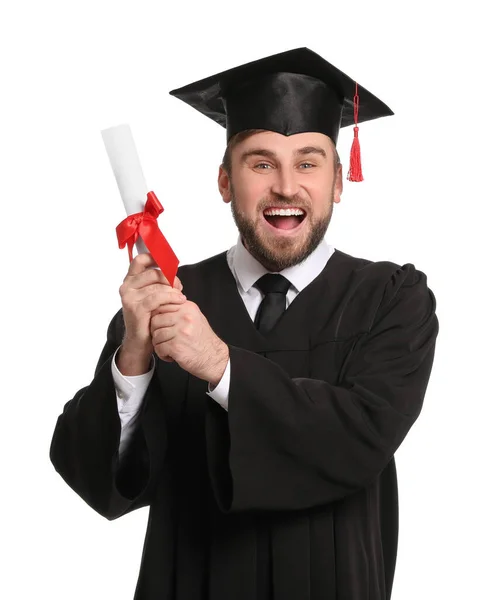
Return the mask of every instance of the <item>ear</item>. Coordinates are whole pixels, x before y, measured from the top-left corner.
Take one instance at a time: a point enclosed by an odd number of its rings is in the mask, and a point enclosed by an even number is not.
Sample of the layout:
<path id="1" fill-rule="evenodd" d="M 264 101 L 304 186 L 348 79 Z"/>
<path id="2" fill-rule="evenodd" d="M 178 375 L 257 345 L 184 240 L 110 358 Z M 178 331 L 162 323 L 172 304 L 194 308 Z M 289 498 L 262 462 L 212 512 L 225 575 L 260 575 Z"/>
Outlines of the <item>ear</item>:
<path id="1" fill-rule="evenodd" d="M 338 203 L 340 202 L 343 189 L 342 164 L 338 164 L 335 177 L 336 179 L 334 189 L 334 203 Z"/>
<path id="2" fill-rule="evenodd" d="M 228 204 L 231 200 L 231 185 L 230 178 L 226 170 L 225 170 L 221 164 L 219 168 L 218 179 L 218 188 L 224 202 Z"/>

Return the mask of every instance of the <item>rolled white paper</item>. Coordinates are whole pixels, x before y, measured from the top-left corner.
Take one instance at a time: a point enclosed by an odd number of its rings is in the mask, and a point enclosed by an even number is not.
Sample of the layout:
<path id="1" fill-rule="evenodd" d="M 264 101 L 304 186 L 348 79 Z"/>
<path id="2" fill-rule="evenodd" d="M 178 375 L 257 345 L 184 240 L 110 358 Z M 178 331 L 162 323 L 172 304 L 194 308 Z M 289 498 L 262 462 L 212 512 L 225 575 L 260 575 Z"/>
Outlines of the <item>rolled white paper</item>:
<path id="1" fill-rule="evenodd" d="M 147 187 L 130 127 L 126 123 L 100 131 L 102 136 L 106 149 L 125 209 L 128 216 L 135 213 L 143 212 L 147 198 L 148 191 Z M 140 236 L 135 244 L 139 254 L 149 252 Z"/>

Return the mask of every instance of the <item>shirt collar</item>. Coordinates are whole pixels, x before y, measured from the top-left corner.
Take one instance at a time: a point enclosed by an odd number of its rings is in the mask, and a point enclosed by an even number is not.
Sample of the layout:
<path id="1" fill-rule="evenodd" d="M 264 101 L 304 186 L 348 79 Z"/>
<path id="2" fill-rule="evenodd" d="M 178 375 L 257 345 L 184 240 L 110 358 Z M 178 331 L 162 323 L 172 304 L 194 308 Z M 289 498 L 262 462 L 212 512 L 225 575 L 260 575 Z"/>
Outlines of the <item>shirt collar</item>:
<path id="1" fill-rule="evenodd" d="M 283 276 L 287 278 L 299 293 L 319 275 L 326 265 L 334 249 L 324 240 L 324 239 L 317 247 L 302 263 L 285 269 L 280 272 Z M 258 279 L 269 271 L 250 254 L 243 244 L 239 234 L 238 240 L 233 253 L 233 264 L 235 275 L 244 292 L 248 292 Z"/>

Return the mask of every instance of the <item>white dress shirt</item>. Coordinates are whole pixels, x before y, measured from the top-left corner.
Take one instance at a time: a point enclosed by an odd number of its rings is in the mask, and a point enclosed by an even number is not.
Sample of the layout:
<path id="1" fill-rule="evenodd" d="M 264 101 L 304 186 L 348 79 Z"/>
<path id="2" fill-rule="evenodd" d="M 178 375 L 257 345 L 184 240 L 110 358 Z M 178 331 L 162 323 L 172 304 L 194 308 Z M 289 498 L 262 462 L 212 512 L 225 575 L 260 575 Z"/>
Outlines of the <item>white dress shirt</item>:
<path id="1" fill-rule="evenodd" d="M 121 374 L 116 365 L 116 351 L 112 361 L 112 374 L 116 390 L 118 409 L 122 428 L 119 449 L 119 457 L 122 455 L 134 431 L 143 399 L 154 372 L 154 360 L 151 364 L 151 368 L 147 373 L 137 376 L 125 376 Z M 230 269 L 236 280 L 238 290 L 253 321 L 264 295 L 254 285 L 258 279 L 268 272 L 247 250 L 239 237 L 236 245 L 227 252 L 227 261 Z M 289 280 L 291 285 L 286 297 L 286 309 L 290 305 L 294 298 L 318 276 L 326 265 L 335 249 L 323 240 L 307 259 L 300 264 L 283 270 L 281 274 Z M 231 364 L 229 360 L 221 380 L 215 388 L 208 387 L 208 395 L 227 410 L 230 381 Z"/>

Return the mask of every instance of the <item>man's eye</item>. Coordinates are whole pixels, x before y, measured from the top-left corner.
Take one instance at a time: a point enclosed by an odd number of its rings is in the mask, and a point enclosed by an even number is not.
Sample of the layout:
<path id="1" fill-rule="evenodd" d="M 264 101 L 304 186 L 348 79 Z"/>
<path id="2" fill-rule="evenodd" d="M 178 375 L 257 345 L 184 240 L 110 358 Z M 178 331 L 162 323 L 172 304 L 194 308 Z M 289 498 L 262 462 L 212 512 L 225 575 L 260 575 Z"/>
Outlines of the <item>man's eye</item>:
<path id="1" fill-rule="evenodd" d="M 272 166 L 267 163 L 259 163 L 255 165 L 255 168 L 264 168 L 265 171 L 265 168 L 270 168 L 268 167 Z"/>
<path id="2" fill-rule="evenodd" d="M 308 163 L 304 162 L 306 163 L 301 163 L 301 167 L 313 167 L 316 166 L 310 163 Z"/>

